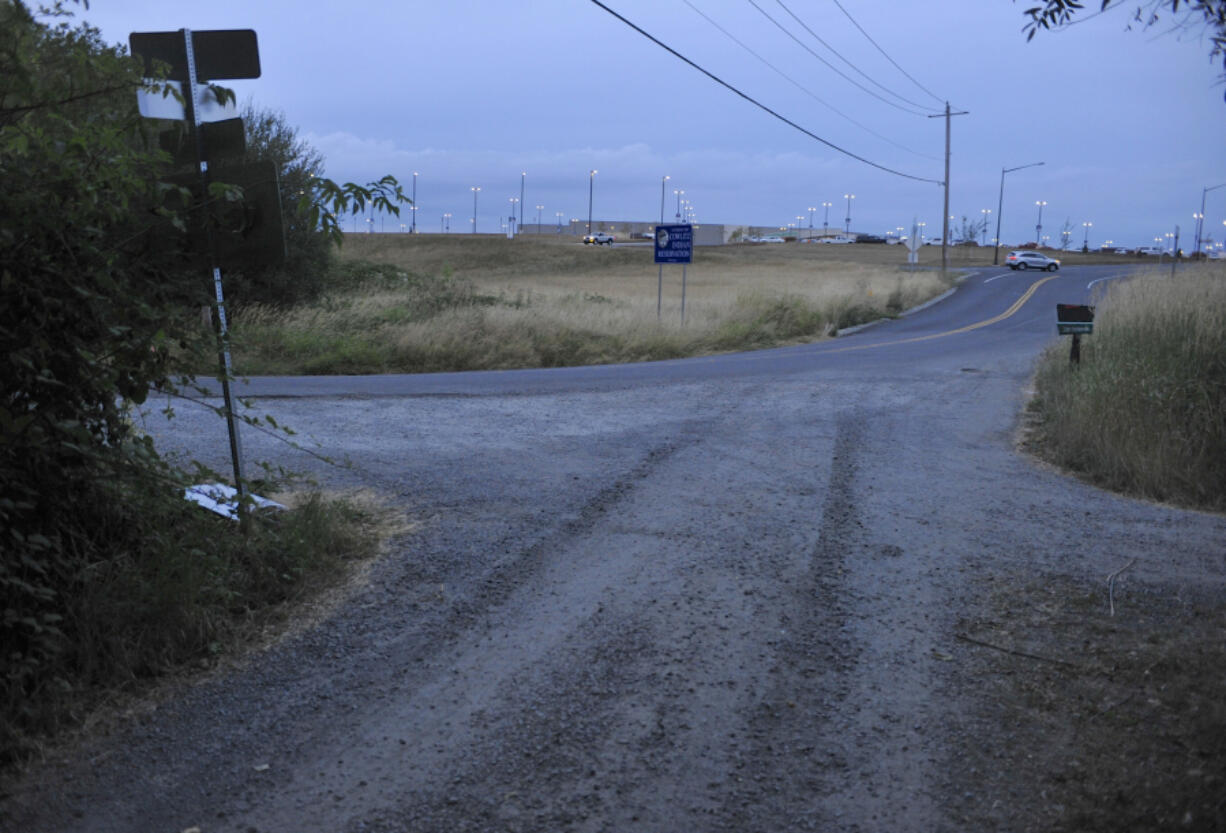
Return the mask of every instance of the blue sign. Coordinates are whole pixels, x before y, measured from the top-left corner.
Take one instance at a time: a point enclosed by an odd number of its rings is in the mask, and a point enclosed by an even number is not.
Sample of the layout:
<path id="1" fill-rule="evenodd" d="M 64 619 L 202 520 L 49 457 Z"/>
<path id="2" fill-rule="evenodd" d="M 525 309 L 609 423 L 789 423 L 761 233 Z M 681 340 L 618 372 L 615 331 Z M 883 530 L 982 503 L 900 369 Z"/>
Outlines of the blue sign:
<path id="1" fill-rule="evenodd" d="M 674 263 L 687 264 L 692 262 L 693 234 L 693 226 L 688 223 L 678 225 L 661 225 L 656 227 L 654 241 L 654 262 L 661 264 L 668 263 Z"/>

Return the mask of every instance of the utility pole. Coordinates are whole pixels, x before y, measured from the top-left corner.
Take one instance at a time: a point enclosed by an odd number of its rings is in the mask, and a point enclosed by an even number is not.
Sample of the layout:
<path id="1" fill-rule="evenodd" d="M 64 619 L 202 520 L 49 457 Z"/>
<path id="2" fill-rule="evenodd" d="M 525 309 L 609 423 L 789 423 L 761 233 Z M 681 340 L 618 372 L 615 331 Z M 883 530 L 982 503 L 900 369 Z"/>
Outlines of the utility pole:
<path id="1" fill-rule="evenodd" d="M 942 252 L 942 275 L 948 272 L 949 219 L 950 187 L 951 131 L 951 116 L 968 114 L 968 111 L 951 112 L 950 104 L 946 101 L 944 114 L 929 115 L 929 118 L 943 117 L 945 121 L 945 159 L 944 190 Z"/>

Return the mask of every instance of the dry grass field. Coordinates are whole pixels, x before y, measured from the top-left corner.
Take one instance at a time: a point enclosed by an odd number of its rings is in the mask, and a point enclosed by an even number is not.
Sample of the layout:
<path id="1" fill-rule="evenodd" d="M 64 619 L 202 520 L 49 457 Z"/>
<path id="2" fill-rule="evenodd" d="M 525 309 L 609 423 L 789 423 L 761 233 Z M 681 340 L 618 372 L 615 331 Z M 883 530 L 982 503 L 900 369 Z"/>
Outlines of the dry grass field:
<path id="1" fill-rule="evenodd" d="M 1150 498 L 1218 511 L 1226 510 L 1226 265 L 1217 262 L 1182 267 L 1174 278 L 1168 270 L 1150 270 L 1127 281 L 1112 282 L 1098 306 L 1094 334 L 1086 339 L 1079 367 L 1070 369 L 1066 344 L 1054 345 L 1041 359 L 1036 376 L 1036 395 L 1030 407 L 1036 450 L 1050 460 L 1107 487 Z"/>
<path id="2" fill-rule="evenodd" d="M 524 235 L 513 241 L 497 235 L 446 235 L 353 235 L 341 249 L 334 288 L 321 303 L 287 310 L 255 307 L 237 311 L 234 327 L 241 372 L 249 374 L 419 372 L 592 364 L 671 358 L 781 345 L 829 337 L 841 328 L 897 313 L 943 292 L 953 281 L 939 274 L 939 250 L 925 250 L 919 269 L 905 267 L 905 250 L 898 246 L 738 245 L 698 248 L 686 273 L 684 326 L 681 319 L 682 267 L 665 266 L 657 315 L 660 274 L 649 246 L 586 247 L 574 237 Z"/>

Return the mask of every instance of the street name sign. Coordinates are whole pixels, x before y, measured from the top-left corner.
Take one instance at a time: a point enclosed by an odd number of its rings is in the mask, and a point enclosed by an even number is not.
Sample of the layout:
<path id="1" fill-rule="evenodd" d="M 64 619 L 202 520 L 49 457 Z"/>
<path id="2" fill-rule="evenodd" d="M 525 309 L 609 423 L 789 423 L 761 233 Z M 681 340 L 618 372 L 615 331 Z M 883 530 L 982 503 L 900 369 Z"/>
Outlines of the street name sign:
<path id="1" fill-rule="evenodd" d="M 1087 305 L 1057 304 L 1057 319 L 1058 333 L 1062 335 L 1076 335 L 1093 334 L 1094 307 Z"/>

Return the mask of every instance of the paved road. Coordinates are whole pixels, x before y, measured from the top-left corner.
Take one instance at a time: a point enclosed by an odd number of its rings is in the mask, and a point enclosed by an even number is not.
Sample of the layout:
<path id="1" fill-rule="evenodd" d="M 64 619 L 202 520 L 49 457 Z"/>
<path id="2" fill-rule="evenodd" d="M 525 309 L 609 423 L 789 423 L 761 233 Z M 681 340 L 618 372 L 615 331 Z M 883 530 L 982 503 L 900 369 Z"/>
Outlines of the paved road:
<path id="1" fill-rule="evenodd" d="M 48 761 L 0 803 L 0 828 L 27 831 L 381 831 L 927 831 L 959 828 L 953 817 L 991 799 L 999 816 L 1038 798 L 1022 783 L 981 799 L 950 770 L 965 748 L 987 742 L 965 718 L 977 691 L 961 652 L 973 650 L 955 640 L 960 614 L 991 583 L 1052 574 L 1095 581 L 1135 557 L 1133 580 L 1174 588 L 1223 587 L 1226 520 L 1110 496 L 1037 465 L 1013 451 L 1015 423 L 1035 355 L 1054 337 L 1054 304 L 1087 299 L 1087 284 L 1118 273 L 1086 266 L 1048 275 L 986 269 L 932 308 L 822 344 L 744 354 L 616 367 L 415 376 L 251 380 L 244 395 L 351 466 L 333 469 L 258 434 L 245 434 L 249 454 L 317 473 L 334 487 L 374 487 L 418 522 L 344 605 L 237 670 L 192 687 L 67 760 Z M 149 423 L 164 448 L 186 448 L 225 470 L 224 429 L 182 405 L 171 428 Z"/>

